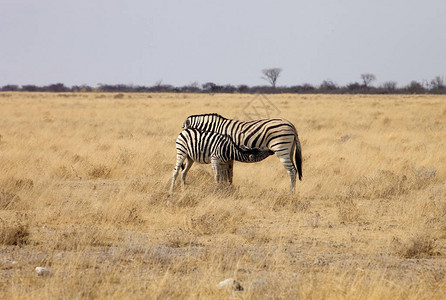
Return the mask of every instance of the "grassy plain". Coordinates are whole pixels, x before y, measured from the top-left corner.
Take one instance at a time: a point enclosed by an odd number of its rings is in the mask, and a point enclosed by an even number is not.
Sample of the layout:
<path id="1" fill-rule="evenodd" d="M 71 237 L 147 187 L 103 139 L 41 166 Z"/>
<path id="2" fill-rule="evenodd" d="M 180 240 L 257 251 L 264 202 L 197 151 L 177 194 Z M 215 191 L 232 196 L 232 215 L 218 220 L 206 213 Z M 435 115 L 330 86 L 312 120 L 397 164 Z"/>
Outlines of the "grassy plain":
<path id="1" fill-rule="evenodd" d="M 183 192 L 178 185 L 175 194 L 169 196 L 167 191 L 175 160 L 175 140 L 186 117 L 191 114 L 215 112 L 231 118 L 247 119 L 243 111 L 253 111 L 252 95 L 156 94 L 117 94 L 83 93 L 74 94 L 0 93 L 0 299 L 107 298 L 111 299 L 222 298 L 257 299 L 261 298 L 306 299 L 443 299 L 446 294 L 446 96 L 272 95 L 266 96 L 279 111 L 278 115 L 291 121 L 298 129 L 303 149 L 303 181 L 297 183 L 295 196 L 288 196 L 288 178 L 284 168 L 275 156 L 256 164 L 234 164 L 234 188 L 217 187 L 212 181 L 211 165 L 194 164 L 188 176 L 188 186 Z M 244 291 L 216 288 L 219 282 L 230 277 L 238 279 Z M 38 276 L 33 269 L 38 266 L 50 269 L 50 276 Z M 266 113 L 257 105 L 257 114 L 265 117 Z"/>

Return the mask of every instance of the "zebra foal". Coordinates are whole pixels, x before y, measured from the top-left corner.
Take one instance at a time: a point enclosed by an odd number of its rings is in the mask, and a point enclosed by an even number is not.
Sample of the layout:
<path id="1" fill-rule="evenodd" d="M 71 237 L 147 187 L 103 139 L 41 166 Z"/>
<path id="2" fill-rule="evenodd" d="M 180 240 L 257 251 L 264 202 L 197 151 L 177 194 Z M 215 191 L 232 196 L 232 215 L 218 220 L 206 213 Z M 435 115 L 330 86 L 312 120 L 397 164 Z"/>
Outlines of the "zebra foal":
<path id="1" fill-rule="evenodd" d="M 244 145 L 249 148 L 264 148 L 272 150 L 278 157 L 290 176 L 290 191 L 294 194 L 297 172 L 300 181 L 302 178 L 302 158 L 301 145 L 299 140 L 297 131 L 292 123 L 284 119 L 277 118 L 275 119 L 266 119 L 247 121 L 242 121 L 225 118 L 218 114 L 212 114 L 192 115 L 187 118 L 183 124 L 183 128 L 194 128 L 205 131 L 210 131 L 219 133 L 229 135 L 238 146 Z"/>
<path id="2" fill-rule="evenodd" d="M 196 162 L 206 164 L 212 163 L 215 181 L 219 182 L 225 180 L 232 182 L 232 165 L 234 160 L 249 163 L 261 161 L 274 153 L 267 149 L 261 149 L 255 148 L 251 149 L 244 147 L 240 147 L 234 143 L 231 137 L 226 135 L 222 135 L 214 132 L 206 132 L 190 128 L 182 131 L 179 135 L 176 141 L 177 161 L 173 172 L 170 192 L 173 192 L 175 181 L 178 175 L 180 167 L 184 169 L 181 173 L 181 183 L 184 188 L 187 173 L 195 161 Z M 185 161 L 185 167 L 182 166 Z"/>

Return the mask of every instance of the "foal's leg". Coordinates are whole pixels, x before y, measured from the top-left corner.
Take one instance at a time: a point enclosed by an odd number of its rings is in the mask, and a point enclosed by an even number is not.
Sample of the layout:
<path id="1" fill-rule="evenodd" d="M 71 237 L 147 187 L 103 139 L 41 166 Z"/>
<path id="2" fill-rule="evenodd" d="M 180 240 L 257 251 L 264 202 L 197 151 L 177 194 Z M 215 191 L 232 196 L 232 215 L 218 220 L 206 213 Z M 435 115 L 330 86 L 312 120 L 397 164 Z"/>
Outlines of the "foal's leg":
<path id="1" fill-rule="evenodd" d="M 181 174 L 181 182 L 183 189 L 184 187 L 186 182 L 186 176 L 189 170 L 193 164 L 195 162 L 189 157 L 188 156 L 185 165 L 185 167 Z"/>
<path id="2" fill-rule="evenodd" d="M 232 185 L 233 179 L 233 167 L 234 161 L 232 160 L 233 161 L 229 161 L 227 165 L 227 180 L 228 180 L 230 185 Z"/>
<path id="3" fill-rule="evenodd" d="M 221 181 L 221 161 L 217 158 L 211 158 L 211 163 L 214 174 L 214 178 L 217 183 Z"/>
<path id="4" fill-rule="evenodd" d="M 178 175 L 179 169 L 181 166 L 183 162 L 186 158 L 186 156 L 179 154 L 177 154 L 177 162 L 172 175 L 171 187 L 170 188 L 170 193 L 172 193 L 174 188 L 175 181 Z"/>

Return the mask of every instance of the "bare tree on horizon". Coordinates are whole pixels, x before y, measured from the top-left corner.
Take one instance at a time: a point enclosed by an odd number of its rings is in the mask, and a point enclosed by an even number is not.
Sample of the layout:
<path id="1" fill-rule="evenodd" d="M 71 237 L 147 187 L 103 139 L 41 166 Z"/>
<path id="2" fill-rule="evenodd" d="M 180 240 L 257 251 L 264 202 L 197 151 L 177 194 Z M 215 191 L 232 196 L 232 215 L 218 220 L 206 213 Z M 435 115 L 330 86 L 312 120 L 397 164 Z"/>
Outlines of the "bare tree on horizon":
<path id="1" fill-rule="evenodd" d="M 361 78 L 363 81 L 365 87 L 369 87 L 369 86 L 371 82 L 376 80 L 376 76 L 374 74 L 368 73 L 363 73 L 365 74 L 361 74 Z"/>
<path id="2" fill-rule="evenodd" d="M 262 72 L 264 76 L 260 77 L 263 79 L 268 81 L 272 86 L 274 88 L 276 87 L 276 83 L 279 76 L 282 71 L 282 69 L 280 68 L 269 68 L 267 69 L 263 69 Z"/>

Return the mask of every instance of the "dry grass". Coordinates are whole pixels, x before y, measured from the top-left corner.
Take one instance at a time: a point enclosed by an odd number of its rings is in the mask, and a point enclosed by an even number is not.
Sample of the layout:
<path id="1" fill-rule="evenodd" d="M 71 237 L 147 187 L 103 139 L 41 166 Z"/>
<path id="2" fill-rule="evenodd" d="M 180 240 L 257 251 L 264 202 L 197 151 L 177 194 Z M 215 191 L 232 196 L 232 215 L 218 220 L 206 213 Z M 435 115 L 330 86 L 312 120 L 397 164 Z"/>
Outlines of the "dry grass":
<path id="1" fill-rule="evenodd" d="M 235 164 L 233 187 L 214 185 L 210 165 L 194 165 L 188 175 L 188 185 L 183 192 L 178 185 L 173 196 L 167 192 L 175 161 L 175 140 L 187 115 L 208 112 L 217 112 L 228 117 L 244 119 L 243 109 L 251 99 L 252 95 L 112 94 L 81 94 L 0 93 L 0 299 L 46 298 L 122 298 L 157 299 L 173 298 L 252 299 L 265 298 L 308 299 L 441 299 L 446 293 L 446 150 L 446 98 L 442 96 L 372 96 L 276 95 L 267 97 L 298 128 L 303 148 L 304 180 L 297 183 L 296 195 L 288 196 L 288 176 L 275 156 L 257 164 Z M 243 292 L 216 288 L 219 282 L 231 276 L 241 283 Z M 39 265 L 51 270 L 50 276 L 37 276 L 33 269 Z"/>

